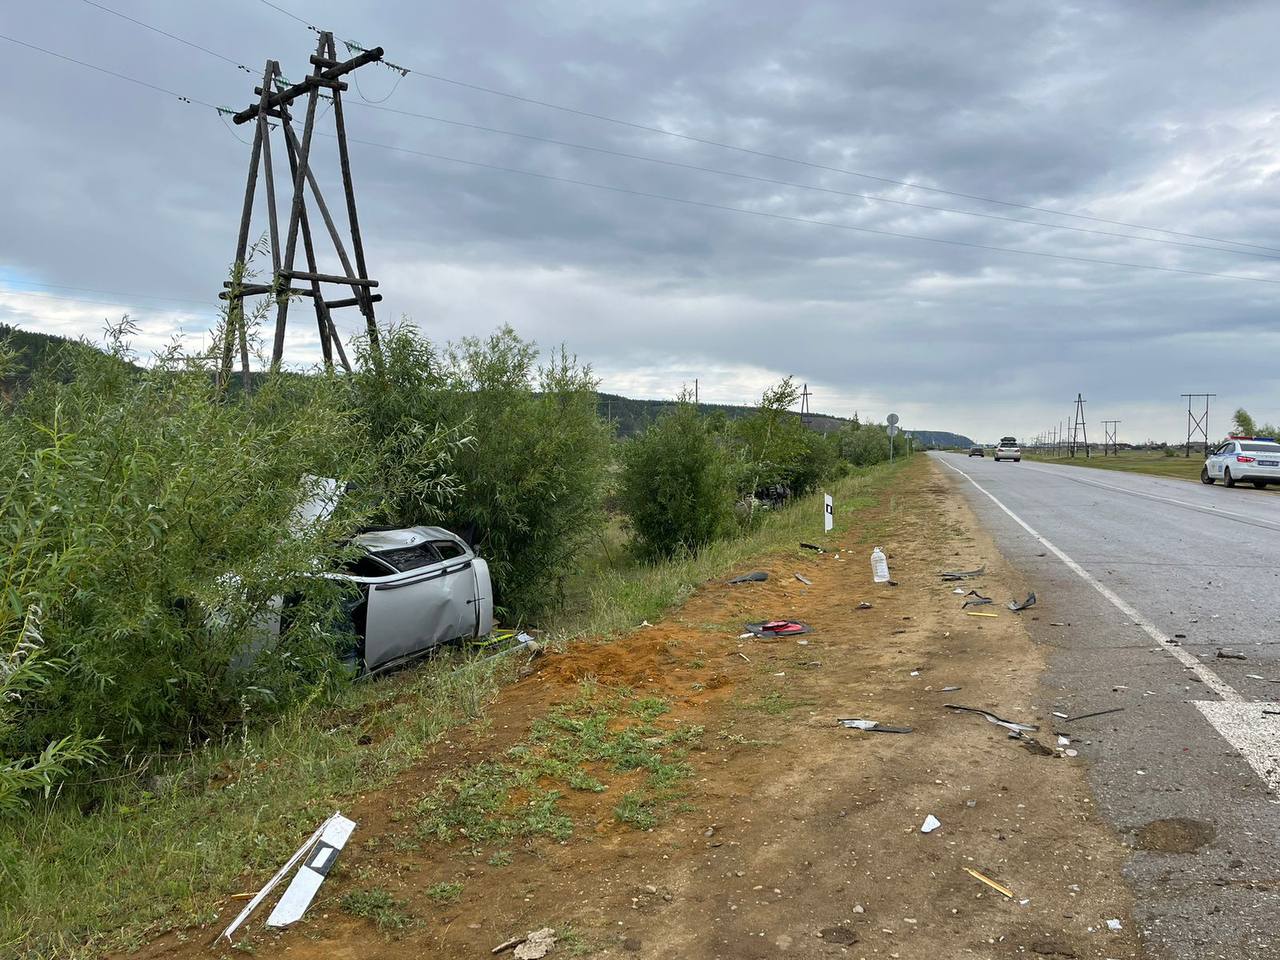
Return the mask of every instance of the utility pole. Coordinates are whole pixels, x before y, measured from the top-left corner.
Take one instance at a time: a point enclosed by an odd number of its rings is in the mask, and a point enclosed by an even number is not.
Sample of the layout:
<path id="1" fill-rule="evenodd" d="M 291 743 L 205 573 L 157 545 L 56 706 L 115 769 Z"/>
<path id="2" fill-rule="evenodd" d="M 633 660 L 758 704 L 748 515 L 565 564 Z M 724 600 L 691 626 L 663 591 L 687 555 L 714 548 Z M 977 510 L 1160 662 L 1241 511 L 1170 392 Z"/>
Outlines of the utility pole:
<path id="1" fill-rule="evenodd" d="M 247 389 L 250 382 L 244 298 L 267 295 L 277 306 L 270 369 L 279 370 L 283 357 L 288 310 L 292 297 L 308 297 L 312 300 L 326 369 L 333 369 L 334 351 L 344 370 L 352 369 L 332 319 L 333 309 L 356 306 L 365 318 L 371 355 L 379 375 L 383 369 L 373 304 L 383 298 L 371 290 L 379 285 L 368 277 L 355 200 L 341 94 L 349 86 L 339 78 L 367 64 L 382 60 L 381 46 L 339 62 L 332 33 L 323 30 L 310 61 L 313 71 L 297 84 L 286 86 L 278 61 L 267 59 L 260 87 L 253 89 L 259 99 L 232 117 L 236 124 L 256 122 L 231 281 L 226 281 L 220 297 L 229 302 L 218 382 L 225 385 L 231 374 L 233 345 L 238 341 L 244 383 Z M 353 263 L 335 221 L 321 193 L 310 162 L 322 89 L 331 105 Z M 261 172 L 265 183 L 272 276 L 270 284 L 246 282 L 249 239 L 256 186 Z M 290 170 L 289 210 L 282 255 L 272 156 L 272 131 L 280 130 Z M 307 201 L 308 188 L 343 271 L 342 275 L 319 273 Z M 307 108 L 300 138 L 294 129 L 291 105 L 304 96 Z M 321 284 L 351 288 L 349 298 L 327 299 Z M 302 241 L 306 270 L 294 269 L 299 237 Z"/>
<path id="2" fill-rule="evenodd" d="M 1187 400 L 1187 433 L 1184 457 L 1189 458 L 1192 440 L 1195 435 L 1203 438 L 1205 454 L 1207 457 L 1209 445 L 1208 424 L 1210 401 L 1217 394 L 1207 393 L 1188 393 L 1180 395 Z M 1203 400 L 1203 413 L 1198 413 L 1193 410 L 1193 403 Z"/>
<path id="3" fill-rule="evenodd" d="M 1118 456 L 1118 444 L 1116 438 L 1116 428 L 1120 420 L 1103 420 L 1104 432 L 1104 444 L 1103 455 L 1106 456 L 1110 447 L 1112 455 Z"/>
<path id="4" fill-rule="evenodd" d="M 1071 456 L 1074 460 L 1077 451 L 1082 443 L 1086 459 L 1090 456 L 1083 408 L 1085 403 L 1082 398 L 1082 394 L 1078 394 L 1072 419 L 1071 442 Z"/>
<path id="5" fill-rule="evenodd" d="M 809 427 L 811 422 L 811 415 L 809 403 L 809 399 L 812 395 L 806 382 L 802 387 L 800 416 L 803 427 Z"/>
<path id="6" fill-rule="evenodd" d="M 699 382 L 698 378 L 695 378 L 695 410 L 697 410 L 699 406 Z"/>

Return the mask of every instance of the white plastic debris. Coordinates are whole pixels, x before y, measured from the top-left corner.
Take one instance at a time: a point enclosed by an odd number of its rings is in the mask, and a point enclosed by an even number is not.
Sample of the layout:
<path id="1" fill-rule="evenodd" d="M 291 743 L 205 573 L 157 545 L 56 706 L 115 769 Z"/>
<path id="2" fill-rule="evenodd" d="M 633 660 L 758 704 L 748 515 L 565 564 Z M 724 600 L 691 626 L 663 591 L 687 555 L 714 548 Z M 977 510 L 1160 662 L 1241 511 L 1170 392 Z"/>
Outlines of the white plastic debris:
<path id="1" fill-rule="evenodd" d="M 1062 747 L 1069 746 L 1072 740 L 1068 737 L 1059 735 L 1057 738 L 1057 744 Z"/>
<path id="2" fill-rule="evenodd" d="M 1107 928 L 1112 932 L 1120 932 L 1122 928 L 1121 920 L 1113 918 L 1106 921 Z"/>
<path id="3" fill-rule="evenodd" d="M 933 815 L 929 813 L 926 817 L 919 831 L 926 834 L 932 832 L 941 826 L 941 822 Z"/>
<path id="4" fill-rule="evenodd" d="M 888 566 L 887 559 L 881 547 L 876 546 L 873 550 L 871 557 L 871 563 L 874 583 L 886 583 L 891 579 Z"/>

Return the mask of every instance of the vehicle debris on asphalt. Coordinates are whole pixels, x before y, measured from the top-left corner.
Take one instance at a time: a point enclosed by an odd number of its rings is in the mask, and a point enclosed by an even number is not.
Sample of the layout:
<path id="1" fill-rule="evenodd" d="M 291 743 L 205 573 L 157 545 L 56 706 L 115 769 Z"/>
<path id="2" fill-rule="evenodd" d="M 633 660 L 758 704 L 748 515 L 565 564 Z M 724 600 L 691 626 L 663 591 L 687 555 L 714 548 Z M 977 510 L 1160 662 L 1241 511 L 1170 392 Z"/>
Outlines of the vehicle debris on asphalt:
<path id="1" fill-rule="evenodd" d="M 1239 653 L 1227 650 L 1223 648 L 1218 648 L 1215 656 L 1219 659 L 1246 660 L 1248 659 L 1246 655 Z"/>
<path id="2" fill-rule="evenodd" d="M 928 814 L 920 828 L 920 832 L 926 834 L 930 833 L 939 828 L 943 824 L 932 814 Z"/>
<path id="3" fill-rule="evenodd" d="M 220 935 L 230 943 L 236 931 L 289 872 L 301 862 L 296 874 L 267 920 L 267 926 L 280 927 L 289 925 L 302 917 L 356 826 L 355 822 L 344 816 L 338 811 L 325 820 L 277 872 L 253 897 Z"/>
<path id="4" fill-rule="evenodd" d="M 1011 889 L 987 876 L 973 868 L 965 866 L 963 869 L 971 876 L 1008 898 L 1012 899 L 1015 895 Z"/>
<path id="5" fill-rule="evenodd" d="M 1007 605 L 1008 609 L 1015 612 L 1019 612 L 1035 605 L 1037 601 L 1036 593 L 1030 592 L 1024 601 L 1020 602 L 1014 601 L 1010 601 Z"/>
<path id="6" fill-rule="evenodd" d="M 795 636 L 812 632 L 812 628 L 800 621 L 786 620 L 769 620 L 771 621 L 753 622 L 745 624 L 746 629 L 752 636 L 761 637 Z"/>
<path id="7" fill-rule="evenodd" d="M 739 584 L 751 582 L 762 582 L 768 580 L 768 573 L 764 571 L 757 571 L 741 575 L 728 579 L 727 584 Z"/>
<path id="8" fill-rule="evenodd" d="M 805 585 L 812 585 L 812 581 L 798 572 L 794 574 L 796 580 L 800 582 Z"/>
<path id="9" fill-rule="evenodd" d="M 836 722 L 846 728 L 860 730 L 866 732 L 875 732 L 905 734 L 913 732 L 913 728 L 909 727 L 893 726 L 882 724 L 877 721 L 858 718 L 839 718 Z"/>
<path id="10" fill-rule="evenodd" d="M 1071 722 L 1108 715 L 1124 711 L 1125 707 L 1115 707 L 1072 716 L 1063 716 L 1056 713 L 1053 716 L 1059 716 L 1066 722 Z"/>
<path id="11" fill-rule="evenodd" d="M 944 704 L 944 707 L 960 712 L 968 712 L 981 715 L 991 723 L 1005 728 L 1015 733 L 1020 734 L 1024 732 L 1035 732 L 1039 730 L 1038 725 L 1006 720 L 984 709 L 954 704 Z"/>
<path id="12" fill-rule="evenodd" d="M 973 570 L 965 571 L 948 571 L 939 573 L 944 582 L 956 581 L 981 576 L 985 574 L 985 564 Z"/>

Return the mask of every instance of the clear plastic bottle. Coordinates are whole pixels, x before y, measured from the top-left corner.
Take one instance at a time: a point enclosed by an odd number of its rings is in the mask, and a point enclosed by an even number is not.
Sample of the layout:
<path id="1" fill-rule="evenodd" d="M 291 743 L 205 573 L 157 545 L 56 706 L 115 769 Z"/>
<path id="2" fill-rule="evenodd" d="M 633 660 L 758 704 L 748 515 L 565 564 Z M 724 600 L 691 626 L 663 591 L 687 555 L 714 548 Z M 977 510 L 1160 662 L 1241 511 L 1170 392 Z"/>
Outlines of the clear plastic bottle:
<path id="1" fill-rule="evenodd" d="M 871 555 L 871 562 L 874 582 L 879 583 L 886 583 L 890 581 L 890 574 L 887 559 L 881 547 L 876 546 Z"/>

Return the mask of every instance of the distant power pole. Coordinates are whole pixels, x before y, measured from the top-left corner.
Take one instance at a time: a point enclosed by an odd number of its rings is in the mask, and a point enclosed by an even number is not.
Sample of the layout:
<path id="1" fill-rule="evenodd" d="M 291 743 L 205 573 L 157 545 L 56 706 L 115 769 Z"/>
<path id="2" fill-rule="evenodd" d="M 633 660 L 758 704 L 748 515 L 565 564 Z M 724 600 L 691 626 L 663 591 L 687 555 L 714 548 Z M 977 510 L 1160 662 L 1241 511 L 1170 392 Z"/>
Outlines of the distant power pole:
<path id="1" fill-rule="evenodd" d="M 808 387 L 807 383 L 804 383 L 801 395 L 801 404 L 800 417 L 803 426 L 809 427 L 811 420 L 811 415 L 809 403 L 809 399 L 812 395 Z"/>
<path id="2" fill-rule="evenodd" d="M 695 378 L 695 409 L 697 409 L 699 405 L 699 382 L 698 378 Z"/>
<path id="3" fill-rule="evenodd" d="M 1116 437 L 1117 432 L 1116 428 L 1120 420 L 1103 420 L 1104 432 L 1104 444 L 1103 455 L 1106 456 L 1109 448 L 1113 455 L 1118 455 L 1118 445 Z"/>
<path id="4" fill-rule="evenodd" d="M 1190 393 L 1180 395 L 1187 400 L 1187 435 L 1184 456 L 1189 458 L 1192 440 L 1196 436 L 1202 437 L 1204 441 L 1204 452 L 1207 457 L 1209 444 L 1208 423 L 1210 400 L 1217 394 L 1205 393 Z M 1198 413 L 1193 410 L 1193 403 L 1203 400 L 1203 413 Z"/>
<path id="5" fill-rule="evenodd" d="M 1082 398 L 1082 394 L 1078 394 L 1072 421 L 1070 454 L 1073 459 L 1082 444 L 1086 458 L 1090 455 L 1083 408 L 1085 403 Z"/>

